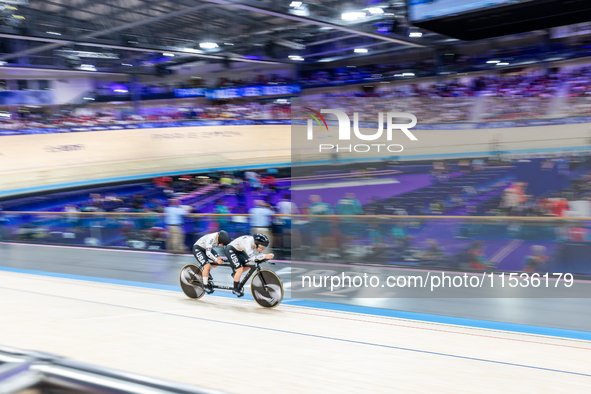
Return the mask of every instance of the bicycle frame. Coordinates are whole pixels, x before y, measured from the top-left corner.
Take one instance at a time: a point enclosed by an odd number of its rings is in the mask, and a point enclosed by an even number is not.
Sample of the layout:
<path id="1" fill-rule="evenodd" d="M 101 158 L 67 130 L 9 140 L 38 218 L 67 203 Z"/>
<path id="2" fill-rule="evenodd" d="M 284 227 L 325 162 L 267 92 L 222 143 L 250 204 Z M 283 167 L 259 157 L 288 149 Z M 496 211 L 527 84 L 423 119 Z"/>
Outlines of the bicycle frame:
<path id="1" fill-rule="evenodd" d="M 252 263 L 248 272 L 244 279 L 240 282 L 239 287 L 242 289 L 244 286 L 253 275 L 261 271 L 260 264 L 267 262 L 266 261 L 252 262 Z M 229 263 L 218 264 L 211 262 L 211 266 L 227 267 L 231 268 L 234 274 L 235 274 L 234 266 Z M 234 287 L 214 285 L 213 288 L 218 289 L 230 290 L 234 290 Z M 263 287 L 267 285 L 262 275 L 260 275 L 261 280 L 263 284 Z M 199 267 L 202 269 L 204 267 Z"/>

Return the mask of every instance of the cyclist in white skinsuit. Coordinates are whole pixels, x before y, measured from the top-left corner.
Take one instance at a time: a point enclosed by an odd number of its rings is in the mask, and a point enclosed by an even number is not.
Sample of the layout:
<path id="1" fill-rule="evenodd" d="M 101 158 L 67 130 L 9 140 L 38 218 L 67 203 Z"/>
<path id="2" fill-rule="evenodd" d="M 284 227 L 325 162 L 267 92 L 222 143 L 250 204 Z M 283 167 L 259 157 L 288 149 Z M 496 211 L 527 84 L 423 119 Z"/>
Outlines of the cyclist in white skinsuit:
<path id="1" fill-rule="evenodd" d="M 212 293 L 213 289 L 209 283 L 209 272 L 212 267 L 210 263 L 221 264 L 223 259 L 219 256 L 214 249 L 217 245 L 225 246 L 230 243 L 231 239 L 228 233 L 222 230 L 223 231 L 208 234 L 200 238 L 193 246 L 193 254 L 198 261 L 203 267 L 203 278 L 204 290 L 208 293 Z"/>
<path id="2" fill-rule="evenodd" d="M 234 288 L 233 293 L 239 297 L 243 296 L 243 291 L 239 287 L 241 275 L 252 267 L 251 261 L 257 261 L 274 258 L 274 254 L 264 254 L 262 253 L 269 244 L 269 240 L 268 237 L 262 234 L 255 234 L 252 236 L 246 235 L 237 238 L 228 244 L 228 245 L 225 249 L 225 253 L 236 272 L 234 276 Z"/>

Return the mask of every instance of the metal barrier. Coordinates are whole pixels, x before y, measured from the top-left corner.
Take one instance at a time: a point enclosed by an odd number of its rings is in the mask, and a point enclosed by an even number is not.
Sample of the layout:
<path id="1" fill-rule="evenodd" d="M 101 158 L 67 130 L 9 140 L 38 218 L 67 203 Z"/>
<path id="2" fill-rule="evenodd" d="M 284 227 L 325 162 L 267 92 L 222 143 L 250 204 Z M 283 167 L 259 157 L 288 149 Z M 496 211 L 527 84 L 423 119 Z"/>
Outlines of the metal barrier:
<path id="1" fill-rule="evenodd" d="M 104 394 L 163 394 L 167 393 L 186 394 L 221 394 L 225 392 L 185 384 L 177 383 L 116 370 L 89 365 L 65 359 L 59 356 L 35 351 L 26 351 L 0 346 L 0 394 L 7 394 L 18 393 L 25 390 L 29 393 L 42 393 L 56 389 L 60 392 L 75 393 Z"/>
<path id="2" fill-rule="evenodd" d="M 591 218 L 468 216 L 425 215 L 421 216 L 363 215 L 358 216 L 336 215 L 275 215 L 269 233 L 272 237 L 272 249 L 278 258 L 305 261 L 332 258 L 341 261 L 428 267 L 434 267 L 511 270 L 537 270 L 543 265 L 549 268 L 566 270 L 583 275 L 591 275 L 591 269 L 585 261 L 591 246 Z M 4 211 L 0 217 L 0 241 L 64 245 L 80 245 L 92 247 L 120 247 L 143 250 L 163 251 L 169 249 L 165 243 L 169 240 L 163 214 L 149 213 L 58 212 L 20 212 Z M 248 214 L 188 214 L 184 222 L 185 249 L 188 250 L 201 235 L 222 229 L 228 231 L 232 237 L 251 233 Z"/>

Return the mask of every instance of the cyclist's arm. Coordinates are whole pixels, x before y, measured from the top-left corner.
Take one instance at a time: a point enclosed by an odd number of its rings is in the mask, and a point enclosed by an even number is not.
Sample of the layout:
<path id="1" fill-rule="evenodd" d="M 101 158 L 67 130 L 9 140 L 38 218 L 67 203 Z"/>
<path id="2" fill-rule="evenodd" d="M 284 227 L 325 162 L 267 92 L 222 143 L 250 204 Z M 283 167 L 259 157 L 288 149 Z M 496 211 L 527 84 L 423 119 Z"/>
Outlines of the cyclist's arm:
<path id="1" fill-rule="evenodd" d="M 259 254 L 254 257 L 254 261 L 261 261 L 267 259 L 266 255 L 262 253 Z"/>
<path id="2" fill-rule="evenodd" d="M 206 255 L 209 259 L 213 261 L 217 261 L 217 257 L 212 253 L 212 251 L 215 245 L 215 236 L 207 240 L 206 245 Z"/>
<path id="3" fill-rule="evenodd" d="M 250 245 L 248 245 L 246 252 L 250 261 L 258 261 L 263 260 L 265 259 L 265 255 L 263 253 L 259 253 L 257 254 L 255 249 Z"/>

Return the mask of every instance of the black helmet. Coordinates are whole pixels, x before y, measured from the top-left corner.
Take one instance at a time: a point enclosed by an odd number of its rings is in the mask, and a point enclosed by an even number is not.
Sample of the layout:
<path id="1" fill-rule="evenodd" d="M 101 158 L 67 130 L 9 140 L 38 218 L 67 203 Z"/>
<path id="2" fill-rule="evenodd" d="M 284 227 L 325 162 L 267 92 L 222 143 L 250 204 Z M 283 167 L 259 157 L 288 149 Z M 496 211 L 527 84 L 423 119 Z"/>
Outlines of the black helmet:
<path id="1" fill-rule="evenodd" d="M 223 230 L 221 230 L 218 234 L 218 243 L 224 245 L 224 246 L 228 245 L 231 241 L 231 238 L 227 232 Z"/>
<path id="2" fill-rule="evenodd" d="M 267 236 L 259 233 L 260 234 L 254 234 L 253 236 L 255 244 L 258 248 L 258 246 L 263 246 L 266 248 L 269 244 L 269 240 Z"/>

